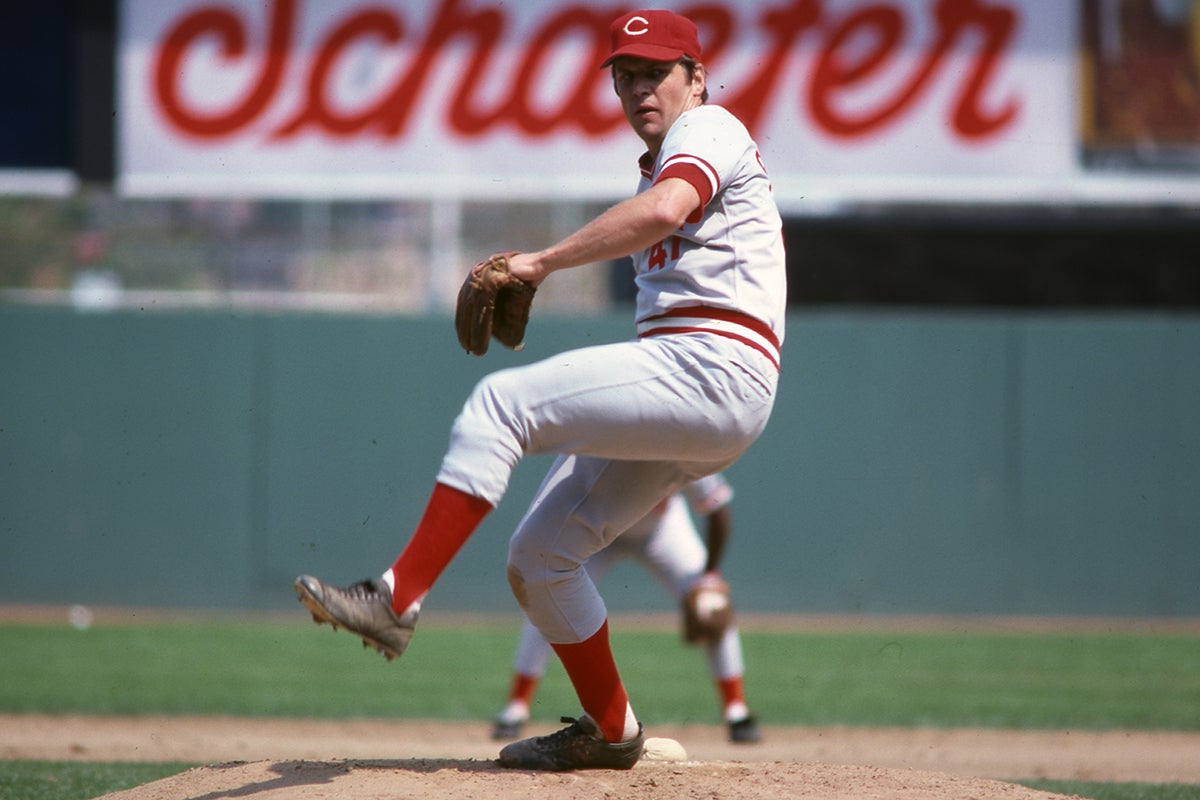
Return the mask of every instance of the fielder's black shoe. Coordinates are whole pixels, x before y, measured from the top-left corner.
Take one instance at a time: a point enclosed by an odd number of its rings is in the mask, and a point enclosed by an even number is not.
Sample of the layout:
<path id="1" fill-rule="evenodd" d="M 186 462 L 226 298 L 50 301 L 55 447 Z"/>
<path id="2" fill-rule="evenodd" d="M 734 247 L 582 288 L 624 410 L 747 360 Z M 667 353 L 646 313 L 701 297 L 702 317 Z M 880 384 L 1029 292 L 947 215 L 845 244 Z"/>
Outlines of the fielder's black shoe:
<path id="1" fill-rule="evenodd" d="M 362 639 L 364 647 L 373 647 L 390 661 L 402 655 L 412 636 L 417 619 L 416 609 L 399 616 L 392 612 L 390 591 L 386 585 L 379 584 L 373 580 L 365 580 L 345 588 L 329 586 L 313 576 L 303 575 L 296 579 L 294 587 L 299 599 L 309 609 L 316 623 L 329 623 L 336 630 L 341 627 L 358 634 Z"/>
<path id="2" fill-rule="evenodd" d="M 733 721 L 728 724 L 729 734 L 729 740 L 734 743 L 745 744 L 757 743 L 761 741 L 761 734 L 756 719 L 752 716 L 748 716 L 740 720 Z"/>
<path id="3" fill-rule="evenodd" d="M 505 706 L 494 718 L 493 723 L 492 736 L 494 740 L 512 741 L 520 738 L 523 727 L 529 716 L 528 704 L 523 701 L 512 699 Z"/>
<path id="4" fill-rule="evenodd" d="M 501 767 L 547 771 L 566 771 L 584 769 L 630 769 L 638 762 L 643 752 L 644 732 L 640 723 L 637 737 L 627 742 L 607 743 L 595 722 L 585 715 L 578 720 L 568 717 L 561 719 L 570 726 L 546 736 L 528 738 L 508 745 L 498 754 Z"/>
<path id="5" fill-rule="evenodd" d="M 498 717 L 494 722 L 492 732 L 492 739 L 499 741 L 510 741 L 519 738 L 523 727 L 523 721 L 509 721 Z"/>

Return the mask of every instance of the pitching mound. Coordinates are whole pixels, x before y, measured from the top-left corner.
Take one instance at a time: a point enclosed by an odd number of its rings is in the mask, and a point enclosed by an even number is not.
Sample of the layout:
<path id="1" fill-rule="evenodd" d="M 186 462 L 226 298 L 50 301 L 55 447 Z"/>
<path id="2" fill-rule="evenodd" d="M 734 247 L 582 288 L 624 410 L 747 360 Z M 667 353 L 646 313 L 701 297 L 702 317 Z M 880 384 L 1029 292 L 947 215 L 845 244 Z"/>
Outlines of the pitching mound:
<path id="1" fill-rule="evenodd" d="M 690 800 L 719 797 L 725 800 L 820 798 L 824 800 L 968 800 L 1047 800 L 1064 797 L 1009 783 L 912 770 L 781 762 L 642 762 L 630 771 L 595 771 L 571 773 L 541 773 L 507 770 L 488 760 L 415 759 L 407 760 L 283 761 L 238 762 L 201 767 L 143 786 L 105 796 L 104 800 L 193 800 L 197 798 L 254 798 L 258 800 L 417 798 L 432 800 L 526 800 L 530 797 L 561 797 L 576 800 Z"/>
<path id="2" fill-rule="evenodd" d="M 486 723 L 419 720 L 336 720 L 150 716 L 0 715 L 0 759 L 209 763 L 161 781 L 109 795 L 107 800 L 329 799 L 525 800 L 530 797 L 680 800 L 759 798 L 921 798 L 925 800 L 1045 800 L 1059 796 L 1031 790 L 1008 781 L 1025 777 L 1075 780 L 1200 783 L 1200 733 L 1166 731 L 1043 731 L 899 729 L 764 726 L 764 742 L 750 746 L 729 745 L 719 725 L 656 725 L 652 733 L 684 744 L 686 761 L 644 761 L 629 772 L 603 771 L 557 774 L 502 770 L 494 760 L 499 747 Z M 559 726 L 543 722 L 530 725 L 529 736 L 551 732 Z"/>

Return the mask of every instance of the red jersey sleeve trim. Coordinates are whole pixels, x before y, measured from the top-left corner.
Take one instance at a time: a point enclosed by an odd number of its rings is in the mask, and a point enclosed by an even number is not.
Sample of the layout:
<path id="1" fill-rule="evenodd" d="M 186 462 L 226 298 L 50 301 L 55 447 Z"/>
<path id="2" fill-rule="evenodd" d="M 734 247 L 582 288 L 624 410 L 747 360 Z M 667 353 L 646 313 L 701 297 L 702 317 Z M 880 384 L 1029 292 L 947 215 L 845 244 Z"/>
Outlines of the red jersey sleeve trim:
<path id="1" fill-rule="evenodd" d="M 678 155 L 668 159 L 659 173 L 656 183 L 667 178 L 678 178 L 686 181 L 697 191 L 701 202 L 691 215 L 685 221 L 689 223 L 696 223 L 700 221 L 704 209 L 719 189 L 719 177 L 711 165 L 702 159 L 686 155 Z"/>

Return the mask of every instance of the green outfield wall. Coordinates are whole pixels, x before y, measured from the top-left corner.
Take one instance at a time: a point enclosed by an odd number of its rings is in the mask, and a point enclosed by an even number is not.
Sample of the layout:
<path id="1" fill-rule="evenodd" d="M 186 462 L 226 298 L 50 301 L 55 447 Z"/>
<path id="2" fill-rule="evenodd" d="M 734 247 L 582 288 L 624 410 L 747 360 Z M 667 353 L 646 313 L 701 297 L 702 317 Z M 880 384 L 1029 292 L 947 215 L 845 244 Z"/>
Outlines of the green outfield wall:
<path id="1" fill-rule="evenodd" d="M 735 533 L 726 566 L 742 609 L 826 612 L 1136 615 L 1200 616 L 1200 317 L 1193 314 L 969 313 L 814 311 L 790 316 L 778 405 L 766 434 L 733 470 Z M 468 358 L 456 345 L 449 318 L 279 314 L 232 311 L 83 313 L 64 308 L 0 307 L 0 602 L 264 609 L 295 608 L 289 583 L 301 571 L 344 583 L 381 572 L 401 549 L 429 494 L 452 420 L 470 388 L 486 371 L 629 335 L 629 316 L 535 319 L 527 351 Z M 439 582 L 426 610 L 516 610 L 503 577 L 508 536 L 548 462 L 541 456 L 521 463 L 506 497 Z M 633 567 L 614 571 L 603 588 L 613 610 L 671 607 L 661 589 Z"/>

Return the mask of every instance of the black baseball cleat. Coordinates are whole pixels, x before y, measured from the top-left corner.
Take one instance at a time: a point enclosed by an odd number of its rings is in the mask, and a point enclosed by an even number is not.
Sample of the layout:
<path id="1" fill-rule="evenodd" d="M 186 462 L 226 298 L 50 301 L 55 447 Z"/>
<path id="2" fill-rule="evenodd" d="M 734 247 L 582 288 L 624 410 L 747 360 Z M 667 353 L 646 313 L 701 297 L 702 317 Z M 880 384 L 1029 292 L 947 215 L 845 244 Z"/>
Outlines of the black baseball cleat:
<path id="1" fill-rule="evenodd" d="M 631 769 L 643 755 L 644 732 L 640 723 L 637 737 L 627 742 L 611 743 L 606 741 L 596 723 L 585 715 L 581 718 L 562 717 L 560 721 L 571 724 L 566 728 L 545 736 L 528 738 L 505 746 L 499 753 L 499 765 L 508 768 L 547 771 L 566 771 L 588 769 Z"/>
<path id="2" fill-rule="evenodd" d="M 739 720 L 728 722 L 729 739 L 732 743 L 749 744 L 760 742 L 762 737 L 755 717 L 749 715 Z"/>
<path id="3" fill-rule="evenodd" d="M 502 741 L 511 741 L 519 738 L 523 727 L 523 722 L 518 720 L 506 720 L 498 717 L 494 722 L 491 735 L 493 740 Z"/>
<path id="4" fill-rule="evenodd" d="M 391 594 L 387 586 L 372 580 L 365 580 L 345 588 L 329 586 L 313 576 L 303 575 L 294 580 L 294 588 L 301 602 L 309 609 L 315 622 L 329 624 L 335 629 L 344 628 L 360 636 L 365 647 L 372 647 L 384 655 L 389 661 L 402 655 L 412 637 L 418 615 L 415 609 L 399 616 L 394 613 L 391 606 Z"/>

